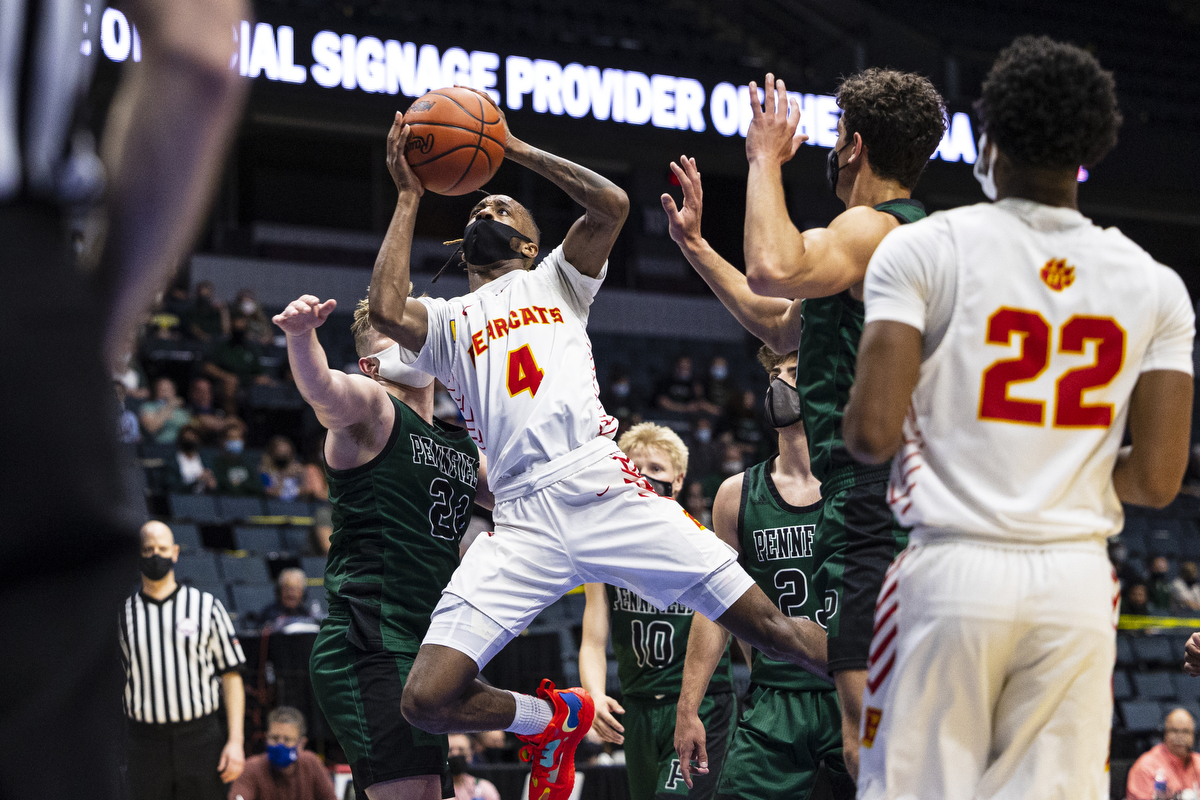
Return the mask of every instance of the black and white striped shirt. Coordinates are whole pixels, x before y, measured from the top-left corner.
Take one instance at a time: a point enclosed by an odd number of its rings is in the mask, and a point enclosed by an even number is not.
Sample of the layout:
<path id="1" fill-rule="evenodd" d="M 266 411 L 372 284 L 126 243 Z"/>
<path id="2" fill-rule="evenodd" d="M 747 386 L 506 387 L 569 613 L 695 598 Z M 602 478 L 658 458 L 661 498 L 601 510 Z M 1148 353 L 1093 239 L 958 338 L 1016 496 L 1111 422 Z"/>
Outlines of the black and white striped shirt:
<path id="1" fill-rule="evenodd" d="M 157 601 L 139 592 L 126 600 L 120 622 L 120 640 L 126 674 L 124 700 L 125 712 L 131 720 L 146 723 L 170 723 L 191 721 L 216 712 L 220 705 L 220 677 L 246 663 L 230 617 L 220 601 L 208 592 L 182 585 L 164 600 Z"/>

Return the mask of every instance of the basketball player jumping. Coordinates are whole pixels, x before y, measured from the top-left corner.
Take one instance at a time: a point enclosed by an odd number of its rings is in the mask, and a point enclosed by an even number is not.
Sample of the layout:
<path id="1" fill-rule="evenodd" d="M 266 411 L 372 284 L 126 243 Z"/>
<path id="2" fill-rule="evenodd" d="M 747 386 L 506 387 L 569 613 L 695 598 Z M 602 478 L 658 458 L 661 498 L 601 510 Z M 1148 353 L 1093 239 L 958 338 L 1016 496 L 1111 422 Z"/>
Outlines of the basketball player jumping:
<path id="1" fill-rule="evenodd" d="M 715 252 L 701 236 L 702 185 L 694 160 L 685 158 L 671 167 L 682 184 L 684 203 L 680 210 L 669 195 L 662 196 L 672 235 L 688 260 L 745 328 L 781 354 L 799 348 L 796 386 L 814 474 L 820 482 L 825 503 L 815 540 L 822 566 L 810 590 L 822 598 L 824 624 L 828 626 L 829 671 L 835 676 L 841 708 L 845 763 L 852 777 L 857 774 L 857 734 L 875 603 L 888 563 L 906 544 L 907 532 L 896 524 L 886 501 L 887 470 L 855 464 L 841 442 L 841 416 L 854 375 L 855 357 L 863 319 L 862 284 L 869 259 L 883 237 L 901 225 L 924 217 L 923 206 L 909 197 L 944 130 L 944 103 L 928 79 L 908 73 L 871 69 L 844 79 L 836 97 L 842 110 L 835 147 L 829 153 L 827 173 L 830 188 L 848 208 L 826 227 L 800 232 L 789 219 L 780 170 L 806 138 L 798 135 L 799 113 L 788 114 L 784 83 L 767 74 L 765 109 L 755 102 L 746 144 L 750 164 L 745 225 L 745 276 Z"/>
<path id="2" fill-rule="evenodd" d="M 1192 396 L 1193 311 L 1183 281 L 1115 229 L 1100 229 L 1077 211 L 1077 170 L 1101 159 L 1115 144 L 1120 119 L 1112 76 L 1086 50 L 1030 35 L 1002 51 L 985 80 L 978 108 L 984 132 L 976 171 L 988 197 L 997 201 L 946 211 L 892 233 L 878 248 L 867 271 L 865 328 L 844 429 L 848 449 L 869 465 L 892 461 L 889 499 L 901 522 L 912 526 L 912 543 L 890 568 L 879 602 L 863 716 L 859 798 L 1025 798 L 1106 798 L 1118 584 L 1103 545 L 1122 525 L 1121 501 L 1161 508 L 1176 496 L 1187 464 Z M 1133 444 L 1120 447 L 1126 429 Z"/>
<path id="3" fill-rule="evenodd" d="M 550 179 L 585 209 L 560 245 L 533 270 L 541 236 L 528 211 L 510 197 L 486 196 L 471 213 L 462 246 L 472 293 L 450 300 L 409 297 L 409 257 L 414 220 L 423 189 L 403 157 L 409 131 L 398 113 L 388 140 L 388 164 L 399 190 L 398 204 L 375 267 L 370 298 L 372 326 L 400 344 L 402 358 L 443 381 L 460 404 L 474 439 L 489 456 L 489 484 L 496 498 L 494 535 L 475 542 L 444 592 L 404 690 L 403 713 L 414 726 L 432 732 L 508 729 L 531 742 L 531 798 L 566 798 L 573 785 L 573 751 L 592 720 L 594 707 L 582 688 L 564 692 L 545 681 L 538 698 L 498 690 L 477 680 L 478 671 L 544 607 L 579 583 L 602 582 L 629 589 L 660 608 L 677 601 L 721 622 L 728 630 L 777 658 L 824 670 L 825 636 L 818 624 L 784 617 L 740 567 L 728 548 L 693 522 L 674 501 L 659 497 L 612 440 L 618 424 L 601 407 L 586 327 L 590 305 L 602 282 L 608 255 L 629 209 L 624 191 L 595 173 L 509 136 L 506 157 Z"/>

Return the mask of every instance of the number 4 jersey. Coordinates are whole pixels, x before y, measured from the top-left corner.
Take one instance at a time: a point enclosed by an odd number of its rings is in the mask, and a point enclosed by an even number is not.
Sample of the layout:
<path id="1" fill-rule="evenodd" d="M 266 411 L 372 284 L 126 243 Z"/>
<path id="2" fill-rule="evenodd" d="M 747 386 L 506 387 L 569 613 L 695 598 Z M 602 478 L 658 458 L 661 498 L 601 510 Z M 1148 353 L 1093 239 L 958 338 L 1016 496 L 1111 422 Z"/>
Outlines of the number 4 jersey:
<path id="1" fill-rule="evenodd" d="M 923 333 L 922 366 L 904 426 L 904 446 L 893 462 L 889 500 L 901 524 L 914 525 L 912 540 L 921 543 L 948 536 L 1031 544 L 1105 537 L 1121 529 L 1122 511 L 1111 477 L 1125 428 L 1132 391 L 1142 373 L 1161 369 L 1191 374 L 1194 313 L 1182 280 L 1115 229 L 1100 229 L 1076 211 L 1016 198 L 942 212 L 889 233 L 871 260 L 865 282 L 866 321 L 892 320 L 913 326 Z"/>
<path id="2" fill-rule="evenodd" d="M 427 341 L 418 353 L 401 349 L 402 358 L 441 380 L 459 405 L 472 438 L 488 456 L 488 483 L 499 501 L 524 494 L 538 477 L 549 477 L 603 456 L 618 425 L 602 408 L 586 326 L 592 300 L 604 279 L 584 276 L 566 260 L 561 244 L 532 271 L 514 270 L 464 296 L 451 299 L 419 298 L 429 312 Z"/>

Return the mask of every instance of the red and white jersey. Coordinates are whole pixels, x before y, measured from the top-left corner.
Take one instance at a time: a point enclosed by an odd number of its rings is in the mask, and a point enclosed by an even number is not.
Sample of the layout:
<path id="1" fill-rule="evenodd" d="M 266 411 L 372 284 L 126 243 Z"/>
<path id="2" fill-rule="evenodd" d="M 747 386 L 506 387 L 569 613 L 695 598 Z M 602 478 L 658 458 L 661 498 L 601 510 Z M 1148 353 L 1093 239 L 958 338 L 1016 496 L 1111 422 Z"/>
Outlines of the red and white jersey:
<path id="1" fill-rule="evenodd" d="M 487 455 L 489 486 L 499 497 L 518 496 L 536 480 L 608 451 L 618 423 L 602 407 L 586 325 L 592 300 L 602 284 L 607 263 L 597 279 L 583 275 L 565 259 L 561 244 L 532 271 L 514 270 L 464 296 L 451 299 L 418 298 L 428 311 L 428 335 L 419 353 L 401 349 L 403 360 L 441 380 L 459 405 L 472 438 Z"/>
<path id="2" fill-rule="evenodd" d="M 1104 537 L 1121 530 L 1124 517 L 1111 478 L 1127 419 L 1131 394 L 1141 372 L 1168 369 L 1191 374 L 1195 315 L 1182 280 L 1115 229 L 1100 229 L 1078 212 L 1014 198 L 947 211 L 896 229 L 885 238 L 870 261 L 865 284 L 866 322 L 892 319 L 923 331 L 923 364 L 904 428 L 904 446 L 893 462 L 889 500 L 900 523 L 914 526 L 913 541 L 928 542 L 941 536 L 1033 544 Z"/>

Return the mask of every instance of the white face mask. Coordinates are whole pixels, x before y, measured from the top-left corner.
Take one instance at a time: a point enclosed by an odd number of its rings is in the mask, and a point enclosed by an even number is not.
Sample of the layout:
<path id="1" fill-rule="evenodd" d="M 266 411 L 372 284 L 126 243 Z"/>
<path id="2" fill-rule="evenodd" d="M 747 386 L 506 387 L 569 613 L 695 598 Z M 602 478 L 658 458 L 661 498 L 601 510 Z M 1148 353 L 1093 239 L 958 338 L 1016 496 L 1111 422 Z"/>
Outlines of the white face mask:
<path id="1" fill-rule="evenodd" d="M 985 132 L 980 138 L 977 151 L 977 157 L 973 171 L 974 176 L 980 184 L 985 195 L 990 200 L 995 201 L 997 197 L 997 190 L 994 178 L 994 168 L 998 153 L 996 147 L 989 142 Z M 982 167 L 985 159 L 984 155 L 990 147 L 991 151 L 988 155 L 986 173 Z"/>
<path id="2" fill-rule="evenodd" d="M 424 388 L 433 382 L 433 376 L 413 368 L 402 361 L 399 352 L 399 345 L 395 343 L 385 350 L 366 357 L 378 359 L 378 375 L 391 382 L 413 388 Z"/>

